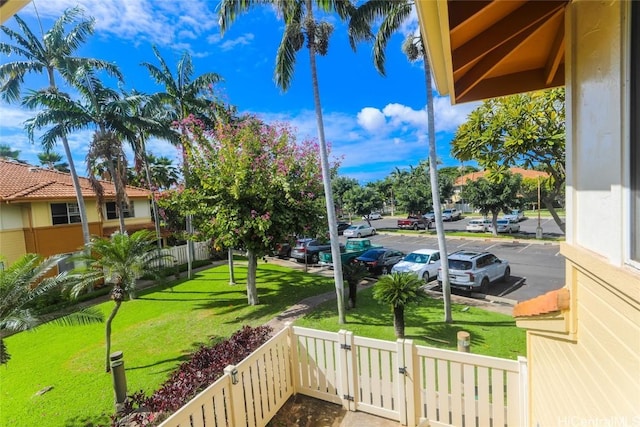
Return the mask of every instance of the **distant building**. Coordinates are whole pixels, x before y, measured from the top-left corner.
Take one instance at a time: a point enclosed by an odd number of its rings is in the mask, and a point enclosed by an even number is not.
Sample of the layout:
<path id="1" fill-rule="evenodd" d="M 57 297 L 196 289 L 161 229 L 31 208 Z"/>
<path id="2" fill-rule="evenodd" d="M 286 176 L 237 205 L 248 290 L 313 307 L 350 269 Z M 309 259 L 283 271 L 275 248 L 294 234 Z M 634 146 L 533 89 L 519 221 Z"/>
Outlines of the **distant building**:
<path id="1" fill-rule="evenodd" d="M 469 180 L 474 181 L 484 177 L 488 172 L 485 170 L 481 171 L 466 174 L 456 179 L 454 183 L 453 190 L 452 200 L 455 204 L 462 200 L 461 194 L 462 190 Z M 518 174 L 525 178 L 545 178 L 549 177 L 549 174 L 545 172 L 514 167 L 509 169 L 511 173 L 515 175 Z"/>
<path id="2" fill-rule="evenodd" d="M 7 160 L 0 159 L 0 255 L 9 265 L 26 253 L 35 253 L 45 256 L 63 253 L 73 253 L 83 246 L 83 237 L 75 191 L 70 174 Z M 86 207 L 90 233 L 97 236 L 108 236 L 119 229 L 119 218 L 115 208 L 115 188 L 112 182 L 102 181 L 105 202 L 98 208 L 96 204 L 97 198 L 87 178 L 80 177 L 80 183 Z M 130 204 L 125 212 L 125 225 L 128 231 L 135 231 L 141 229 L 154 229 L 149 200 L 151 195 L 150 191 L 135 187 L 127 186 L 126 190 Z"/>

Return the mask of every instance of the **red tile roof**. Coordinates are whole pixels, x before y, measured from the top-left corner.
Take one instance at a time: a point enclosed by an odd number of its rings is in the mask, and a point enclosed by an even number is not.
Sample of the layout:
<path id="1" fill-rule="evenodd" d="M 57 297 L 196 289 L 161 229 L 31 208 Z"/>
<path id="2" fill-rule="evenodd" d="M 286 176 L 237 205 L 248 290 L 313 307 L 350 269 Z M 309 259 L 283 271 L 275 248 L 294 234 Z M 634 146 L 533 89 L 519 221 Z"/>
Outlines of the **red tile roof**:
<path id="1" fill-rule="evenodd" d="M 545 178 L 550 175 L 546 172 L 539 171 L 533 170 L 529 170 L 521 168 L 510 168 L 510 172 L 513 174 L 520 174 L 524 178 L 536 178 L 539 176 Z M 484 171 L 474 172 L 464 175 L 456 179 L 454 186 L 461 186 L 465 185 L 468 180 L 475 181 L 480 178 L 485 176 L 487 172 L 485 169 Z"/>
<path id="2" fill-rule="evenodd" d="M 0 159 L 0 202 L 8 203 L 35 200 L 62 199 L 75 199 L 76 195 L 70 174 L 49 169 L 42 168 L 14 161 Z M 132 186 L 127 186 L 127 195 L 134 198 L 139 197 L 149 197 L 150 191 Z M 96 197 L 87 178 L 79 177 L 83 196 L 89 198 Z M 115 198 L 115 188 L 112 182 L 101 181 L 104 188 L 104 194 L 106 198 Z"/>
<path id="3" fill-rule="evenodd" d="M 566 288 L 562 288 L 519 303 L 514 307 L 513 314 L 514 317 L 527 317 L 547 314 L 556 312 L 560 312 L 569 308 L 570 300 L 570 291 Z"/>

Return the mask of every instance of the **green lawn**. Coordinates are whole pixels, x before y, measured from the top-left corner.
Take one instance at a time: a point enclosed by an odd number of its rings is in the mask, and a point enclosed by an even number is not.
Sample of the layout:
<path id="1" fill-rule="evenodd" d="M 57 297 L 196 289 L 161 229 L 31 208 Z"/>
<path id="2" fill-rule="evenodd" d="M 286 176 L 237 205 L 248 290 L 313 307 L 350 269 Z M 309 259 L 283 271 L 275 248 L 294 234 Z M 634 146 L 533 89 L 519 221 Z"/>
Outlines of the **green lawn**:
<path id="1" fill-rule="evenodd" d="M 430 298 L 417 305 L 412 305 L 405 308 L 405 338 L 412 339 L 417 344 L 455 350 L 457 346 L 457 332 L 463 330 L 471 334 L 471 351 L 475 353 L 511 359 L 515 359 L 519 355 L 526 355 L 526 346 L 525 331 L 515 326 L 515 322 L 512 316 L 481 309 L 477 307 L 453 304 L 452 309 L 453 323 L 448 324 L 443 321 L 443 300 Z M 371 297 L 372 288 L 366 288 L 358 293 L 356 309 L 347 311 L 347 325 L 339 325 L 335 307 L 327 302 L 303 318 L 296 321 L 295 325 L 336 332 L 342 329 L 347 329 L 357 335 L 395 341 L 391 308 L 380 304 Z"/>
<path id="2" fill-rule="evenodd" d="M 150 392 L 155 390 L 178 364 L 187 359 L 187 355 L 210 337 L 227 337 L 245 324 L 254 326 L 261 325 L 289 306 L 309 296 L 334 290 L 333 280 L 270 264 L 259 263 L 257 278 L 260 306 L 247 307 L 246 286 L 229 286 L 228 266 L 224 265 L 197 273 L 194 279 L 174 285 L 173 290 L 169 288 L 143 291 L 137 300 L 124 302 L 113 324 L 112 351 L 123 350 L 129 394 L 141 389 Z M 111 375 L 104 372 L 104 324 L 76 327 L 63 327 L 52 325 L 44 325 L 34 331 L 17 334 L 5 340 L 12 358 L 6 366 L 0 367 L 0 426 L 85 426 L 110 425 L 109 416 L 113 411 L 114 394 Z M 237 282 L 246 282 L 246 268 L 239 264 L 235 270 Z M 113 303 L 109 301 L 98 306 L 106 315 L 112 310 Z M 35 394 L 47 387 L 54 387 L 40 396 Z"/>
<path id="3" fill-rule="evenodd" d="M 243 325 L 260 326 L 291 305 L 309 296 L 334 291 L 333 280 L 260 261 L 257 276 L 260 305 L 252 307 L 246 305 L 246 289 L 244 285 L 230 286 L 226 264 L 196 273 L 195 279 L 174 284 L 173 288 L 157 288 L 141 292 L 138 300 L 124 302 L 113 324 L 112 351 L 123 350 L 129 394 L 142 389 L 149 393 L 157 388 L 177 365 L 209 338 L 229 336 Z M 12 357 L 8 365 L 0 367 L 0 426 L 63 426 L 67 427 L 109 425 L 109 416 L 113 411 L 114 396 L 111 375 L 104 372 L 104 325 L 69 327 L 45 325 L 34 331 L 17 334 L 5 340 Z M 463 306 L 454 306 L 454 324 L 442 323 L 442 302 L 432 299 L 406 311 L 407 336 L 422 344 L 452 348 L 456 348 L 456 331 L 463 329 L 471 332 L 473 352 L 511 358 L 525 353 L 524 331 L 516 328 L 512 318 L 472 307 L 462 312 Z M 347 325 L 338 325 L 334 299 L 295 324 L 326 330 L 348 329 L 359 335 L 395 341 L 390 310 L 372 300 L 370 288 L 359 292 L 357 309 L 347 311 Z M 244 283 L 246 278 L 246 263 L 238 262 L 235 269 L 237 283 Z M 98 306 L 106 315 L 112 310 L 113 303 L 109 301 Z M 48 387 L 54 387 L 40 396 L 37 392 Z M 450 342 L 449 346 L 443 345 L 442 340 Z"/>

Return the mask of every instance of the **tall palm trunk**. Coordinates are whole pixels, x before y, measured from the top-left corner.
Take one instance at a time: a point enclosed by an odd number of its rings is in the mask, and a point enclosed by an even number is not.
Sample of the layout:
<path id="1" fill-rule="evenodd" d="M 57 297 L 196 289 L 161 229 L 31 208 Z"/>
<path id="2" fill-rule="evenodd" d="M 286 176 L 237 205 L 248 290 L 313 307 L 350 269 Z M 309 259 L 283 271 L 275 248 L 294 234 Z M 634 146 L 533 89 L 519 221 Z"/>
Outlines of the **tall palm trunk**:
<path id="1" fill-rule="evenodd" d="M 154 222 L 157 244 L 158 249 L 159 251 L 162 247 L 160 225 L 157 202 L 155 196 L 155 183 L 152 187 L 151 174 L 146 149 L 146 144 L 143 136 L 141 139 L 141 148 L 144 168 L 148 187 L 152 194 L 151 205 L 152 203 L 152 210 L 154 217 Z"/>
<path id="2" fill-rule="evenodd" d="M 78 175 L 76 170 L 68 140 L 65 134 L 61 138 L 61 139 L 69 167 L 78 206 L 80 217 L 81 226 L 83 238 L 83 242 L 85 246 L 89 243 L 91 238 L 89 228 L 86 212 L 86 208 L 83 197 Z M 53 69 L 46 69 L 49 77 L 49 84 L 52 89 L 57 89 Z"/>
<path id="3" fill-rule="evenodd" d="M 110 357 L 111 343 L 111 330 L 112 322 L 116 315 L 122 303 L 122 300 L 118 298 L 114 299 L 115 305 L 113 309 L 105 323 L 106 345 L 106 373 L 110 372 L 110 360 L 109 355 Z"/>
<path id="4" fill-rule="evenodd" d="M 310 43 L 309 49 L 310 63 L 314 100 L 320 148 L 321 165 L 327 215 L 329 226 L 329 230 L 332 255 L 334 271 L 334 278 L 336 290 L 338 311 L 338 318 L 339 324 L 346 324 L 344 301 L 344 287 L 342 265 L 338 260 L 341 259 L 336 215 L 332 192 L 330 172 L 324 130 L 322 109 L 321 106 L 319 88 L 315 55 L 316 53 L 314 44 Z M 306 0 L 309 25 L 313 25 L 313 13 L 311 0 Z M 314 31 L 307 31 L 308 37 L 312 40 Z"/>
<path id="5" fill-rule="evenodd" d="M 437 170 L 437 161 L 435 135 L 435 128 L 433 100 L 433 93 L 431 83 L 431 75 L 430 66 L 426 52 L 423 48 L 423 57 L 424 61 L 427 96 L 428 128 L 429 146 L 430 180 L 436 227 L 438 242 L 438 247 L 441 255 L 442 281 L 442 289 L 444 304 L 444 320 L 447 324 L 452 322 L 451 305 L 451 295 L 448 262 L 446 244 L 442 214 L 442 210 L 439 197 L 439 190 Z"/>
<path id="6" fill-rule="evenodd" d="M 404 305 L 398 306 L 393 306 L 394 328 L 396 338 L 400 339 L 404 338 L 405 327 L 404 314 Z"/>

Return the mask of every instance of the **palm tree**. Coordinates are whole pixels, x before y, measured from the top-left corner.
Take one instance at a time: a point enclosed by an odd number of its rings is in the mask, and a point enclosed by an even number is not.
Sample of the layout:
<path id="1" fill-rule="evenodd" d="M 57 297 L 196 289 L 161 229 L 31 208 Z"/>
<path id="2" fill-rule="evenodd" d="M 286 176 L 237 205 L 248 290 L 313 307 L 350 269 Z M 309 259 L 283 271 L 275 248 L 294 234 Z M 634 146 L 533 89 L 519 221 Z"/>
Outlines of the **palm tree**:
<path id="1" fill-rule="evenodd" d="M 57 267 L 58 263 L 65 259 L 67 255 L 57 255 L 44 259 L 40 256 L 35 254 L 26 254 L 6 268 L 0 270 L 0 333 L 6 330 L 14 332 L 23 331 L 35 328 L 41 321 L 38 315 L 30 306 L 38 298 L 48 293 L 61 290 L 72 282 L 72 276 L 63 273 L 53 276 L 47 274 Z M 62 325 L 85 324 L 103 321 L 102 313 L 92 308 L 86 308 L 55 319 L 54 322 Z M 10 358 L 5 345 L 0 334 L 0 364 L 6 364 Z"/>
<path id="2" fill-rule="evenodd" d="M 381 303 L 389 304 L 391 306 L 393 313 L 394 326 L 396 338 L 404 338 L 405 325 L 404 316 L 405 307 L 409 304 L 419 302 L 421 299 L 426 298 L 426 294 L 422 288 L 424 281 L 416 275 L 411 273 L 400 273 L 394 272 L 379 279 L 374 286 L 373 291 L 373 298 Z"/>
<path id="3" fill-rule="evenodd" d="M 126 159 L 122 145 L 123 139 L 135 144 L 136 134 L 131 130 L 141 123 L 139 119 L 129 114 L 129 104 L 138 100 L 139 94 L 123 98 L 118 91 L 108 88 L 97 78 L 93 69 L 85 66 L 80 66 L 74 69 L 68 69 L 73 75 L 72 82 L 80 94 L 80 99 L 72 99 L 69 95 L 50 88 L 38 91 L 31 91 L 23 100 L 23 104 L 31 108 L 46 107 L 24 123 L 30 139 L 34 137 L 34 130 L 49 127 L 40 138 L 45 147 L 51 147 L 56 140 L 74 131 L 94 128 L 95 130 L 87 156 L 88 176 L 100 206 L 103 202 L 103 188 L 96 176 L 97 170 L 94 166 L 102 162 L 106 167 L 116 192 L 116 204 L 119 215 L 121 233 L 125 230 L 123 207 L 127 203 L 126 188 Z"/>
<path id="4" fill-rule="evenodd" d="M 74 68 L 81 64 L 97 69 L 101 69 L 112 75 L 122 78 L 116 66 L 108 62 L 91 58 L 76 57 L 71 55 L 93 34 L 94 20 L 82 20 L 67 31 L 64 26 L 74 23 L 82 13 L 81 8 L 75 7 L 66 11 L 42 37 L 42 42 L 18 15 L 13 16 L 22 33 L 16 32 L 4 26 L 0 28 L 16 45 L 0 42 L 0 53 L 7 55 L 13 54 L 27 59 L 4 63 L 0 67 L 0 92 L 4 100 L 11 102 L 20 99 L 21 87 L 27 74 L 35 72 L 47 74 L 50 90 L 56 90 L 55 71 L 59 72 L 66 80 L 70 81 L 69 67 Z M 69 167 L 76 195 L 80 216 L 84 243 L 90 242 L 90 234 L 86 214 L 86 210 L 78 177 L 68 141 L 66 132 L 62 132 L 54 139 L 49 141 L 49 145 L 45 145 L 45 149 L 50 149 L 58 139 L 62 142 Z"/>
<path id="5" fill-rule="evenodd" d="M 356 308 L 357 288 L 358 284 L 368 275 L 368 271 L 366 267 L 359 263 L 348 263 L 343 266 L 343 274 L 344 280 L 348 283 L 349 289 L 348 300 L 348 304 L 349 308 Z"/>
<path id="6" fill-rule="evenodd" d="M 276 83 L 283 91 L 287 91 L 293 78 L 296 54 L 304 45 L 308 47 L 318 134 L 325 199 L 333 259 L 340 259 L 340 250 L 336 215 L 331 186 L 331 170 L 329 165 L 323 120 L 316 63 L 316 54 L 325 56 L 328 51 L 329 39 L 334 27 L 329 22 L 317 22 L 314 16 L 314 5 L 325 12 L 337 12 L 341 20 L 346 20 L 355 8 L 349 0 L 294 0 L 284 1 L 280 0 L 258 1 L 236 0 L 222 0 L 219 7 L 220 27 L 223 34 L 240 13 L 248 11 L 252 6 L 270 4 L 274 6 L 284 19 L 285 27 L 282 39 L 276 55 L 276 66 L 274 75 Z M 334 278 L 336 286 L 339 324 L 346 323 L 343 298 L 344 288 L 341 263 L 334 263 Z"/>
<path id="7" fill-rule="evenodd" d="M 115 305 L 106 322 L 106 372 L 110 371 L 109 357 L 111 345 L 111 329 L 113 320 L 118 312 L 125 297 L 128 293 L 130 299 L 134 299 L 136 295 L 136 280 L 143 275 L 150 275 L 156 278 L 160 278 L 160 272 L 166 261 L 172 261 L 168 264 L 172 265 L 173 256 L 156 250 L 154 242 L 155 238 L 154 233 L 148 230 L 139 230 L 130 236 L 125 233 L 114 233 L 109 239 L 99 238 L 94 238 L 88 246 L 90 255 L 82 254 L 75 258 L 83 262 L 84 268 L 76 272 L 82 278 L 71 288 L 71 295 L 75 297 L 101 280 L 112 284 L 110 296 Z"/>
<path id="8" fill-rule="evenodd" d="M 10 160 L 14 160 L 19 162 L 23 161 L 19 160 L 20 150 L 13 150 L 9 145 L 5 144 L 0 144 L 0 158 Z"/>
<path id="9" fill-rule="evenodd" d="M 349 33 L 351 44 L 355 51 L 357 41 L 370 40 L 370 34 L 367 30 L 372 24 L 382 19 L 374 40 L 373 55 L 374 64 L 379 73 L 384 76 L 385 50 L 387 45 L 393 34 L 399 30 L 412 13 L 414 6 L 414 1 L 406 0 L 391 1 L 377 0 L 369 0 L 358 8 L 353 15 L 349 25 Z M 431 80 L 431 72 L 426 50 L 423 45 L 421 34 L 419 32 L 407 36 L 401 48 L 411 62 L 422 59 L 424 63 L 427 105 L 429 146 L 429 168 L 433 205 L 439 250 L 443 254 L 447 254 L 439 191 L 435 134 L 433 95 Z M 452 323 L 451 306 L 451 296 L 448 263 L 447 257 L 442 257 L 443 291 L 445 322 Z"/>
<path id="10" fill-rule="evenodd" d="M 50 150 L 45 150 L 37 155 L 41 165 L 42 165 L 49 169 L 56 170 L 63 172 L 69 173 L 68 163 L 62 161 L 62 156 L 59 154 Z"/>
<path id="11" fill-rule="evenodd" d="M 203 93 L 222 80 L 221 76 L 212 72 L 203 74 L 193 79 L 194 69 L 190 54 L 185 50 L 178 62 L 175 78 L 156 46 L 152 46 L 153 51 L 160 65 L 158 66 L 144 61 L 141 65 L 147 68 L 152 78 L 158 83 L 164 86 L 165 91 L 151 95 L 152 102 L 166 106 L 168 114 L 164 117 L 165 123 L 181 122 L 191 114 L 209 124 L 213 124 L 212 116 L 215 110 L 216 103 L 204 97 Z M 192 261 L 194 252 L 192 239 L 188 239 L 188 278 L 193 278 Z M 185 187 L 189 187 L 189 178 L 186 151 L 183 144 L 182 149 L 183 165 L 183 176 L 185 183 Z M 191 226 L 191 215 L 187 214 L 186 233 L 192 233 Z M 187 142 L 183 131 L 182 144 Z"/>

